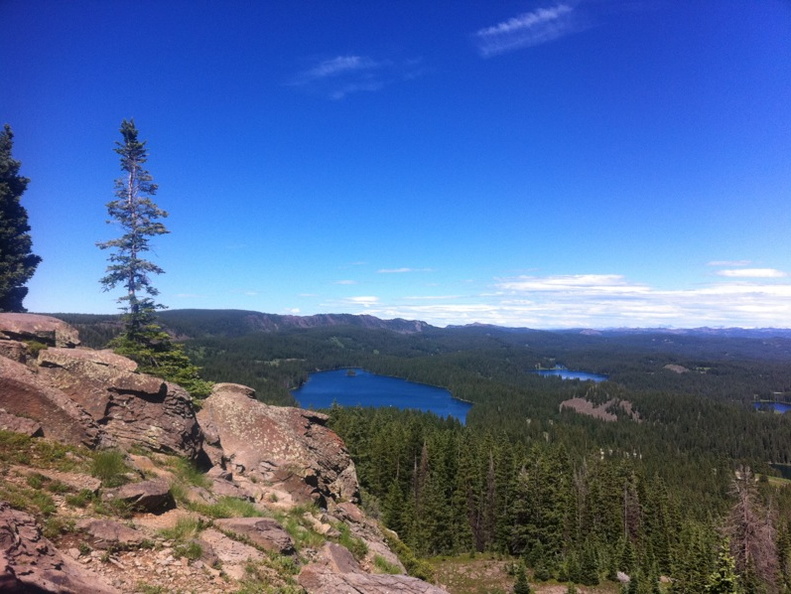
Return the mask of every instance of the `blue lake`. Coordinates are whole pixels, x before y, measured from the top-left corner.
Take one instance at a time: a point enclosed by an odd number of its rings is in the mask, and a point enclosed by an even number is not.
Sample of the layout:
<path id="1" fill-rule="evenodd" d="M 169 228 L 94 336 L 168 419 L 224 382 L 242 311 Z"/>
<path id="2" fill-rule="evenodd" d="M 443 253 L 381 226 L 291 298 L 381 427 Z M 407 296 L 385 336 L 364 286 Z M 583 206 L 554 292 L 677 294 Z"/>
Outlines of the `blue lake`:
<path id="1" fill-rule="evenodd" d="M 564 369 L 552 369 L 550 370 L 544 370 L 536 371 L 535 373 L 542 376 L 556 376 L 566 380 L 578 379 L 579 380 L 587 380 L 597 382 L 608 380 L 606 376 L 599 375 L 585 372 L 572 371 Z"/>
<path id="2" fill-rule="evenodd" d="M 786 413 L 791 411 L 791 404 L 782 403 L 778 402 L 755 402 L 753 407 L 757 410 L 773 410 L 778 413 Z"/>
<path id="3" fill-rule="evenodd" d="M 391 377 L 383 376 L 358 369 L 352 370 L 342 369 L 311 374 L 307 382 L 292 393 L 301 407 L 317 409 L 329 408 L 335 403 L 342 406 L 395 407 L 401 409 L 414 409 L 431 412 L 441 417 L 453 417 L 465 424 L 467 413 L 472 405 L 452 397 L 451 393 L 444 389 Z"/>

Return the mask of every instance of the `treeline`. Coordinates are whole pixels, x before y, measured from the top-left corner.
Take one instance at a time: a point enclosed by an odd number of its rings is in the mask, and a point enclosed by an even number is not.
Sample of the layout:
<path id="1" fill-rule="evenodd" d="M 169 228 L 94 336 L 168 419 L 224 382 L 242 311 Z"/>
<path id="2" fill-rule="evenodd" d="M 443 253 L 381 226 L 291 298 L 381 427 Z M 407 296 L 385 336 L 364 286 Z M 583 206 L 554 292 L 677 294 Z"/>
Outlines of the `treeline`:
<path id="1" fill-rule="evenodd" d="M 544 431 L 525 431 L 518 440 L 492 427 L 484 430 L 415 411 L 333 407 L 330 425 L 345 441 L 355 461 L 364 496 L 364 505 L 422 556 L 490 551 L 521 557 L 540 581 L 552 579 L 590 585 L 617 578 L 618 571 L 630 575 L 635 592 L 655 592 L 660 576 L 672 576 L 672 592 L 701 593 L 719 564 L 718 550 L 729 534 L 727 519 L 736 502 L 730 494 L 735 478 L 733 461 L 716 455 L 670 456 L 663 460 L 663 474 L 653 469 L 637 451 L 590 447 L 585 455 L 571 455 L 566 444 L 573 443 L 578 451 L 581 434 L 557 422 Z M 787 520 L 772 525 L 771 564 L 777 577 L 753 576 L 748 591 L 773 592 L 787 586 L 790 555 Z M 764 480 L 754 510 L 772 510 L 787 519 L 791 504 L 787 486 L 779 488 Z M 743 532 L 739 526 L 733 528 L 734 539 Z"/>

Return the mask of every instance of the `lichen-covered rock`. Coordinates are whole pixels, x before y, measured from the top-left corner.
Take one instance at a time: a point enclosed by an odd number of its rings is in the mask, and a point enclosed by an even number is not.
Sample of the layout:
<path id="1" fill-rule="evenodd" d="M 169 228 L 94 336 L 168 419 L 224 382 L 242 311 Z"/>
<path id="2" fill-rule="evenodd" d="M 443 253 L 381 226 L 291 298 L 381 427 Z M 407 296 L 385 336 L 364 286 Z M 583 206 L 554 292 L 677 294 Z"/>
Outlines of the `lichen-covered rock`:
<path id="1" fill-rule="evenodd" d="M 95 594 L 118 594 L 119 591 L 103 582 L 100 578 L 56 550 L 50 541 L 43 537 L 33 517 L 26 513 L 11 509 L 7 503 L 0 501 L 0 591 L 5 592 L 22 594 L 27 592 L 61 594 L 81 594 L 89 592 Z"/>
<path id="2" fill-rule="evenodd" d="M 4 340 L 0 339 L 0 357 L 4 357 L 20 363 L 26 363 L 28 356 L 28 348 L 26 344 L 22 342 L 13 340 Z"/>
<path id="3" fill-rule="evenodd" d="M 150 450 L 179 454 L 195 460 L 202 452 L 203 435 L 196 419 L 190 396 L 181 387 L 150 375 L 135 372 L 136 365 L 133 361 L 108 351 L 95 351 L 88 349 L 49 348 L 40 352 L 37 361 L 40 375 L 85 409 L 119 445 L 126 447 L 140 446 Z"/>
<path id="4" fill-rule="evenodd" d="M 260 479 L 269 484 L 280 484 L 297 499 L 312 500 L 324 506 L 329 502 L 356 501 L 360 498 L 355 467 L 341 439 L 326 426 L 326 415 L 295 408 L 270 406 L 255 400 L 253 390 L 234 384 L 217 384 L 197 415 L 201 426 L 211 428 L 211 432 L 217 436 L 225 457 L 230 463 L 230 470 Z"/>
<path id="5" fill-rule="evenodd" d="M 0 339 L 6 339 L 22 341 L 38 341 L 48 346 L 67 347 L 74 347 L 80 344 L 78 331 L 73 327 L 59 319 L 43 315 L 16 313 L 0 313 Z"/>

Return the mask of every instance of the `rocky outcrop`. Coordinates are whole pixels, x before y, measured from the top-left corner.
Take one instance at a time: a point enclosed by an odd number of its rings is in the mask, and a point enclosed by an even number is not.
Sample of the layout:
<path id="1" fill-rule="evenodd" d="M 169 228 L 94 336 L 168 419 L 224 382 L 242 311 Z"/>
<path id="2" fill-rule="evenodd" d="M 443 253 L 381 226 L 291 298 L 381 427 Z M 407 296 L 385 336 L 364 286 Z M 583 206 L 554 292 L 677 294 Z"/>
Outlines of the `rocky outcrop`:
<path id="1" fill-rule="evenodd" d="M 70 444 L 94 447 L 102 445 L 104 434 L 95 421 L 85 410 L 60 390 L 52 386 L 38 375 L 33 369 L 10 359 L 0 357 L 0 405 L 9 414 L 33 420 L 41 426 L 44 436 Z"/>
<path id="2" fill-rule="evenodd" d="M 250 388 L 234 384 L 218 384 L 204 403 L 197 419 L 213 441 L 221 447 L 229 469 L 263 481 L 271 485 L 280 485 L 297 499 L 316 501 L 321 506 L 326 506 L 329 501 L 358 501 L 359 494 L 355 467 L 341 439 L 326 426 L 326 415 L 295 408 L 269 406 L 255 400 L 254 393 Z"/>
<path id="3" fill-rule="evenodd" d="M 26 592 L 68 594 L 80 594 L 88 592 L 96 594 L 117 594 L 119 591 L 106 585 L 101 579 L 84 569 L 77 563 L 58 552 L 49 540 L 43 537 L 33 517 L 26 513 L 14 510 L 6 503 L 0 501 L 0 591 L 21 594 Z"/>
<path id="4" fill-rule="evenodd" d="M 76 329 L 62 321 L 52 317 L 32 314 L 10 313 L 0 313 L 0 339 L 22 341 L 36 341 L 48 346 L 67 347 L 74 347 L 80 344 L 78 333 Z"/>
<path id="5" fill-rule="evenodd" d="M 152 376 L 135 372 L 136 363 L 111 352 L 81 349 L 49 348 L 40 352 L 37 360 L 40 375 L 87 411 L 90 415 L 117 444 L 126 447 L 140 446 L 146 449 L 176 454 L 196 459 L 202 451 L 203 436 L 196 419 L 190 396 L 181 387 Z"/>
<path id="6" fill-rule="evenodd" d="M 55 504 L 52 518 L 71 528 L 53 539 L 69 554 L 63 557 L 39 531 L 33 517 L 0 502 L 0 591 L 52 593 L 134 591 L 165 579 L 173 591 L 233 592 L 253 574 L 268 584 L 271 578 L 294 587 L 293 569 L 303 567 L 298 581 L 307 592 L 432 594 L 445 591 L 406 575 L 369 575 L 379 556 L 395 569 L 404 568 L 388 547 L 377 523 L 361 512 L 355 467 L 341 439 L 327 427 L 327 416 L 301 409 L 269 406 L 257 401 L 253 390 L 237 384 L 218 384 L 197 415 L 190 396 L 179 386 L 137 371 L 135 362 L 110 352 L 79 348 L 76 331 L 57 320 L 43 316 L 0 314 L 0 429 L 92 448 L 146 449 L 147 455 L 126 453 L 132 482 L 111 490 L 87 471 L 92 454 L 68 452 L 74 463 L 54 468 L 0 462 L 0 482 L 15 483 L 12 491 L 38 483 L 53 487 L 47 491 Z M 215 464 L 205 475 L 191 482 L 189 467 L 172 455 Z M 364 542 L 358 561 L 340 543 L 344 523 L 353 538 Z M 123 522 L 93 516 L 100 508 L 122 514 Z M 281 575 L 269 561 L 284 556 L 289 573 Z M 304 533 L 326 545 L 295 545 Z M 257 517 L 218 517 L 230 513 L 251 514 Z M 311 506 L 293 507 L 301 503 L 316 503 L 321 509 Z M 289 518 L 282 525 L 270 516 Z M 127 505 L 106 505 L 121 500 Z"/>

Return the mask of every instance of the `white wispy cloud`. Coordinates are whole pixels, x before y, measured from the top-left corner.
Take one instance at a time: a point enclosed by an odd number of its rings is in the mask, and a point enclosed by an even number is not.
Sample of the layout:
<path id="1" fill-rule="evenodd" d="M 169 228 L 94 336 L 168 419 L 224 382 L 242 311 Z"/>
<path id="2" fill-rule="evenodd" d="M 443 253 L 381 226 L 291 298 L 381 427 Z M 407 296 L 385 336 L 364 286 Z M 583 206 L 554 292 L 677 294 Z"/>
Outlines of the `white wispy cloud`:
<path id="1" fill-rule="evenodd" d="M 420 319 L 439 326 L 479 322 L 515 327 L 549 328 L 662 327 L 791 327 L 791 284 L 779 276 L 723 279 L 718 282 L 671 290 L 661 289 L 633 281 L 619 274 L 575 274 L 577 275 L 519 276 L 494 279 L 490 285 L 475 293 L 460 295 L 358 297 L 334 303 L 386 319 L 393 318 Z"/>
<path id="2" fill-rule="evenodd" d="M 707 266 L 716 267 L 738 267 L 747 266 L 751 264 L 752 262 L 748 260 L 723 260 L 719 261 L 711 261 L 707 263 Z"/>
<path id="3" fill-rule="evenodd" d="M 430 272 L 433 270 L 430 268 L 417 268 L 401 267 L 399 268 L 385 269 L 381 269 L 377 270 L 377 273 L 382 274 L 399 274 L 403 273 L 424 272 Z"/>
<path id="4" fill-rule="evenodd" d="M 301 79 L 307 81 L 337 76 L 354 72 L 379 68 L 381 65 L 370 58 L 362 56 L 352 55 L 350 56 L 338 56 L 334 58 L 322 61 L 317 65 L 309 69 L 301 74 Z"/>
<path id="5" fill-rule="evenodd" d="M 316 64 L 298 73 L 288 84 L 292 86 L 304 87 L 339 101 L 348 95 L 359 92 L 374 92 L 396 82 L 410 80 L 418 76 L 422 71 L 419 66 L 421 60 L 377 60 L 368 56 L 354 55 L 342 55 L 322 60 Z"/>
<path id="6" fill-rule="evenodd" d="M 495 25 L 481 29 L 473 35 L 482 56 L 488 57 L 528 47 L 539 45 L 579 31 L 585 28 L 584 21 L 580 18 L 577 9 L 568 4 L 558 4 L 548 8 L 540 8 L 533 11 L 524 13 Z"/>
<path id="7" fill-rule="evenodd" d="M 768 268 L 741 268 L 739 269 L 729 269 L 721 270 L 716 273 L 719 276 L 735 278 L 782 278 L 788 276 L 787 273 L 776 269 Z"/>
<path id="8" fill-rule="evenodd" d="M 367 306 L 371 306 L 376 304 L 379 302 L 379 298 L 375 296 L 356 296 L 352 297 L 348 297 L 340 301 L 352 304 Z"/>

